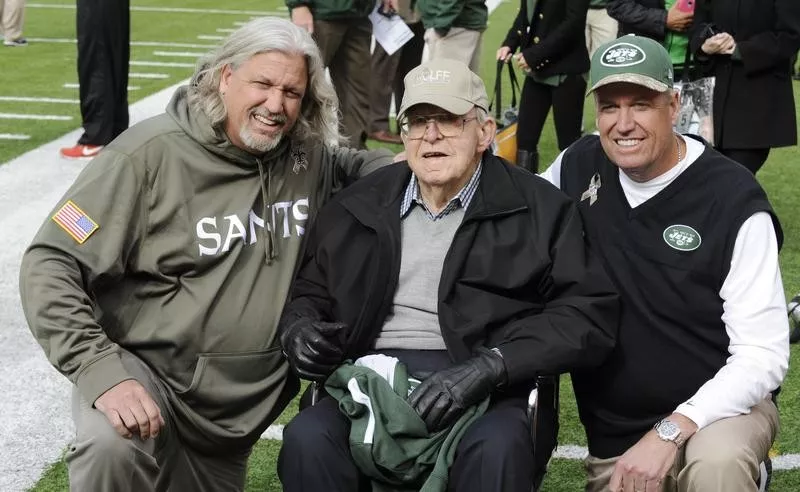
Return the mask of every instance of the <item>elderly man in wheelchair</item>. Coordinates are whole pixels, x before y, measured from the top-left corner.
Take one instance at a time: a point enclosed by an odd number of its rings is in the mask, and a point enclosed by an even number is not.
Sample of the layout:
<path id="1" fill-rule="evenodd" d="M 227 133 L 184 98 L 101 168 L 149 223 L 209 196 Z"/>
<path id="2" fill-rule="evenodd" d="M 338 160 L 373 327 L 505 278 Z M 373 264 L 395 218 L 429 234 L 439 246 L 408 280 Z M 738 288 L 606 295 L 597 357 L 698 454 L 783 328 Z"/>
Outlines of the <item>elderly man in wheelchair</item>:
<path id="1" fill-rule="evenodd" d="M 407 160 L 378 171 L 343 190 L 321 212 L 309 233 L 307 247 L 280 324 L 281 344 L 296 375 L 326 386 L 314 405 L 305 407 L 285 428 L 277 469 L 285 491 L 428 490 L 530 492 L 541 481 L 557 432 L 557 374 L 599 364 L 614 346 L 619 313 L 618 297 L 597 260 L 586 247 L 577 208 L 553 186 L 523 169 L 516 168 L 488 152 L 496 131 L 483 82 L 462 63 L 435 59 L 409 72 L 399 118 Z M 390 366 L 388 372 L 362 361 L 375 356 Z M 528 410 L 529 394 L 539 381 L 538 401 Z"/>

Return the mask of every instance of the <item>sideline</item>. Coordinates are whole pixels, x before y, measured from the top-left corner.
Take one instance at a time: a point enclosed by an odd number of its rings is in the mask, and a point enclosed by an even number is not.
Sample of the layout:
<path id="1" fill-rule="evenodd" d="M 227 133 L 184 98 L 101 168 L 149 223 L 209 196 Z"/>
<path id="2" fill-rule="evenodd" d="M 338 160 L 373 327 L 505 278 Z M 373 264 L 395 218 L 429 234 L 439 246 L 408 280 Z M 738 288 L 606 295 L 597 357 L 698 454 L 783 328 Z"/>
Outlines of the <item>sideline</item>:
<path id="1" fill-rule="evenodd" d="M 71 383 L 52 368 L 28 330 L 19 301 L 18 286 L 19 267 L 22 255 L 46 216 L 50 212 L 85 165 L 86 161 L 72 161 L 60 158 L 57 151 L 62 147 L 74 145 L 83 131 L 78 129 L 10 161 L 0 166 L 0 229 L 3 233 L 3 245 L 0 249 L 0 368 L 0 385 L 3 397 L 0 401 L 0 457 L 0 491 L 25 491 L 37 482 L 45 469 L 58 460 L 74 433 L 69 407 Z M 164 111 L 167 102 L 176 88 L 187 83 L 188 79 L 130 105 L 130 120 L 132 124 Z"/>

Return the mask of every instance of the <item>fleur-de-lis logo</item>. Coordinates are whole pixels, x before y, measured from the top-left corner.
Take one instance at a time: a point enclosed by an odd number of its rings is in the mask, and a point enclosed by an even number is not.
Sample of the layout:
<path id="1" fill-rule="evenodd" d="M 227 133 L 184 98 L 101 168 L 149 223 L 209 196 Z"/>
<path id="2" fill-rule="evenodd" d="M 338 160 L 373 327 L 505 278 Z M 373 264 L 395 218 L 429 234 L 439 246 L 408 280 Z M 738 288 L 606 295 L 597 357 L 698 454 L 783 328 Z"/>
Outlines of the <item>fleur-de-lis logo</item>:
<path id="1" fill-rule="evenodd" d="M 294 174 L 298 174 L 301 170 L 305 171 L 308 167 L 308 162 L 305 149 L 302 144 L 293 143 L 290 151 L 293 162 L 293 166 L 292 170 Z"/>

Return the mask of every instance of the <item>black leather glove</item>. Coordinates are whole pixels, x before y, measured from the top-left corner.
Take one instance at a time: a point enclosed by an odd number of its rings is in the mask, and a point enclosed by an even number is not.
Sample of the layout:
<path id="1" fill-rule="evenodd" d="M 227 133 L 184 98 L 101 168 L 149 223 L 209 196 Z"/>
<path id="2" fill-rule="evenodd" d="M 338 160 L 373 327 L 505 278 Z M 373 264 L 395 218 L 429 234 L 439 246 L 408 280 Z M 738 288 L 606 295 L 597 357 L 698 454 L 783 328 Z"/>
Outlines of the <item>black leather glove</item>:
<path id="1" fill-rule="evenodd" d="M 425 422 L 429 432 L 436 432 L 445 428 L 453 423 L 470 407 L 480 402 L 506 381 L 506 370 L 502 357 L 493 351 L 481 348 L 474 357 L 462 363 L 434 373 L 420 384 L 409 397 L 409 403 Z"/>
<path id="2" fill-rule="evenodd" d="M 280 336 L 281 345 L 290 365 L 300 378 L 315 381 L 324 381 L 343 361 L 343 347 L 345 339 L 347 325 L 343 323 L 318 321 L 307 318 L 300 318 L 283 331 Z"/>

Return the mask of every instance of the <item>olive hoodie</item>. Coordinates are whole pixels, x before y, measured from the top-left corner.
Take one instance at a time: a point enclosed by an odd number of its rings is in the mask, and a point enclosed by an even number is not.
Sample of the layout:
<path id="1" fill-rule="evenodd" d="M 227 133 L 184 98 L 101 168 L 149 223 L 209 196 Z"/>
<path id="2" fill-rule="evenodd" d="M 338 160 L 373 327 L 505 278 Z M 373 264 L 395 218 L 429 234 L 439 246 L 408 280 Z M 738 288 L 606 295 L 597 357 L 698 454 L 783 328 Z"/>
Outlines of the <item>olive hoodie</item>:
<path id="1" fill-rule="evenodd" d="M 284 140 L 275 149 L 258 158 L 234 146 L 220 129 L 213 129 L 205 115 L 189 106 L 184 86 L 173 97 L 166 112 L 129 128 L 88 164 L 42 226 L 23 258 L 20 275 L 21 302 L 31 330 L 54 366 L 74 383 L 87 401 L 92 402 L 117 383 L 132 378 L 120 362 L 120 351 L 128 351 L 141 359 L 161 378 L 181 440 L 203 452 L 216 454 L 251 446 L 298 390 L 298 382 L 290 374 L 278 344 L 276 326 L 286 298 L 309 220 L 330 196 L 346 182 L 392 161 L 386 151 L 366 152 Z"/>

